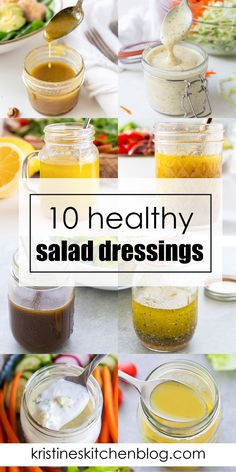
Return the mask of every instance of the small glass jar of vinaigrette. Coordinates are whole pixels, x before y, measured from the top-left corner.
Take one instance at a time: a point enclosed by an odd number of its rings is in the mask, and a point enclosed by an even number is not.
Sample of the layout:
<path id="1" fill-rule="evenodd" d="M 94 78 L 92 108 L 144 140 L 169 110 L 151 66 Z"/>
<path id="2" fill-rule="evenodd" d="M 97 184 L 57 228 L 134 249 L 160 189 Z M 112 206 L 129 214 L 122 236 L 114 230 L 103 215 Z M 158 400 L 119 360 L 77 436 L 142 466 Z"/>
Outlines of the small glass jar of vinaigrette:
<path id="1" fill-rule="evenodd" d="M 10 323 L 13 336 L 20 345 L 31 352 L 45 353 L 58 351 L 68 340 L 73 332 L 74 318 L 74 304 L 75 296 L 73 287 L 25 287 L 19 285 L 19 274 L 18 251 L 16 251 L 13 257 L 11 273 L 9 283 L 8 297 L 9 301 Z"/>
<path id="2" fill-rule="evenodd" d="M 23 396 L 20 415 L 22 427 L 26 442 L 31 443 L 95 443 L 100 433 L 101 425 L 101 418 L 103 403 L 103 399 L 101 389 L 96 380 L 91 375 L 87 385 L 90 398 L 89 402 L 80 415 L 59 430 L 52 430 L 45 427 L 38 423 L 34 418 L 35 408 L 35 403 L 37 398 L 51 383 L 67 376 L 79 375 L 83 370 L 80 366 L 61 364 L 55 364 L 41 369 L 31 376 L 26 385 Z"/>
<path id="3" fill-rule="evenodd" d="M 223 125 L 219 123 L 213 124 L 179 123 L 158 123 L 155 127 L 155 175 L 159 178 L 217 178 L 221 177 L 222 169 L 222 160 L 223 138 L 224 132 Z"/>
<path id="4" fill-rule="evenodd" d="M 30 161 L 35 158 L 39 159 L 40 165 L 40 178 L 47 178 L 99 178 L 99 152 L 97 148 L 93 143 L 95 133 L 94 128 L 91 124 L 86 129 L 80 123 L 59 123 L 46 126 L 44 130 L 45 138 L 44 136 L 45 143 L 44 147 L 39 151 L 33 152 L 27 156 L 23 164 L 22 174 L 23 178 L 27 178 Z"/>
<path id="5" fill-rule="evenodd" d="M 167 115 L 174 116 L 197 117 L 210 115 L 211 111 L 211 107 L 208 96 L 208 84 L 205 76 L 208 66 L 208 56 L 206 52 L 198 46 L 185 42 L 180 42 L 175 47 L 174 51 L 179 59 L 184 61 L 179 65 L 168 64 L 167 53 L 163 45 L 159 44 L 153 45 L 145 49 L 142 56 L 142 65 L 147 94 L 150 105 L 155 111 Z"/>
<path id="6" fill-rule="evenodd" d="M 170 378 L 184 383 L 186 387 L 176 389 L 176 384 L 170 381 L 160 385 L 162 386 L 162 391 L 156 391 L 152 401 L 152 411 L 147 408 L 141 399 L 139 406 L 139 425 L 142 438 L 145 442 L 152 443 L 209 443 L 217 442 L 220 423 L 222 418 L 220 399 L 218 388 L 211 374 L 202 366 L 194 362 L 182 360 L 176 360 L 161 365 L 151 372 L 148 376 L 146 380 L 152 379 Z M 174 396 L 175 402 L 167 400 Z"/>
<path id="7" fill-rule="evenodd" d="M 33 49 L 25 58 L 23 74 L 23 80 L 26 87 L 30 102 L 33 108 L 44 115 L 53 116 L 63 115 L 74 108 L 78 101 L 80 90 L 84 80 L 84 63 L 80 54 L 75 50 L 61 44 L 51 44 L 50 48 L 46 45 Z"/>
<path id="8" fill-rule="evenodd" d="M 197 324 L 198 302 L 198 292 L 196 288 L 190 287 L 135 287 L 132 291 L 132 299 L 133 323 L 136 334 L 144 346 L 153 351 L 167 352 L 176 351 L 183 348 L 189 343 L 193 336 Z"/>

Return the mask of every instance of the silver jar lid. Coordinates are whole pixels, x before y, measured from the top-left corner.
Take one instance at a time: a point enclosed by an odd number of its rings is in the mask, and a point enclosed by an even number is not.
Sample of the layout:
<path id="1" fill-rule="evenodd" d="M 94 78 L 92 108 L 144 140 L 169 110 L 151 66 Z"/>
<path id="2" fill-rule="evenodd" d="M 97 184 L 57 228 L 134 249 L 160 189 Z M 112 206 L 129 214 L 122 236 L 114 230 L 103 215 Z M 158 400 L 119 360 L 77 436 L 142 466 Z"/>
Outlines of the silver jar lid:
<path id="1" fill-rule="evenodd" d="M 228 275 L 224 275 L 223 274 L 222 279 L 217 279 L 214 281 L 205 286 L 204 292 L 207 297 L 217 300 L 222 301 L 236 301 L 236 276 Z"/>

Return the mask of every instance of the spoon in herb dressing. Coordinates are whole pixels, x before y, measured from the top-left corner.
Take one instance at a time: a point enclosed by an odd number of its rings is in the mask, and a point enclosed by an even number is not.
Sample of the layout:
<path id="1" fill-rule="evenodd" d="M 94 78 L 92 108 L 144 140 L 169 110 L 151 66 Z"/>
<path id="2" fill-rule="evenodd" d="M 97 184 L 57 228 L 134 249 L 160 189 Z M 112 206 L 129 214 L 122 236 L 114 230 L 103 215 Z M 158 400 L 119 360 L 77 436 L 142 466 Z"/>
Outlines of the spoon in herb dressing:
<path id="1" fill-rule="evenodd" d="M 188 4 L 188 0 L 182 0 L 180 4 L 168 12 L 161 25 L 160 38 L 167 51 L 168 55 L 168 61 L 170 64 L 177 65 L 181 62 L 174 54 L 174 46 L 180 41 L 184 39 L 188 32 L 191 27 L 193 18 L 192 12 Z"/>
<path id="2" fill-rule="evenodd" d="M 82 6 L 83 0 L 78 0 L 75 6 L 65 8 L 60 11 L 55 15 L 53 17 L 49 22 L 46 27 L 44 31 L 44 39 L 50 43 L 54 40 L 58 39 L 68 34 L 76 28 L 82 21 L 84 17 L 84 12 Z"/>

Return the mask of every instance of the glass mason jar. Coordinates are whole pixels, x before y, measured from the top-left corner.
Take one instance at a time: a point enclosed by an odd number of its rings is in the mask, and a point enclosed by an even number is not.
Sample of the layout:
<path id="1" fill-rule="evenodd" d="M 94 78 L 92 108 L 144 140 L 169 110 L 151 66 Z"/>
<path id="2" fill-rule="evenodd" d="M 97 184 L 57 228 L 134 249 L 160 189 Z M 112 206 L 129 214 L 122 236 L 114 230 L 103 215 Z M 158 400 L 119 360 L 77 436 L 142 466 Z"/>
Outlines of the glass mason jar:
<path id="1" fill-rule="evenodd" d="M 21 424 L 25 438 L 27 443 L 95 443 L 100 433 L 101 425 L 101 418 L 103 403 L 103 399 L 101 389 L 96 380 L 91 375 L 87 384 L 90 396 L 90 401 L 83 412 L 70 424 L 70 429 L 63 428 L 58 431 L 49 429 L 39 424 L 34 418 L 34 403 L 39 394 L 51 383 L 67 376 L 79 375 L 84 369 L 76 365 L 60 364 L 55 364 L 43 368 L 34 373 L 30 378 L 26 384 L 21 405 L 21 413 L 20 411 Z"/>
<path id="2" fill-rule="evenodd" d="M 29 174 L 30 161 L 35 158 L 39 158 L 40 177 L 45 178 L 99 178 L 99 152 L 97 148 L 93 143 L 95 132 L 94 128 L 91 124 L 87 128 L 83 128 L 83 125 L 78 123 L 59 123 L 57 124 L 51 124 L 45 127 L 44 131 L 45 137 L 45 146 L 39 151 L 33 152 L 27 156 L 23 164 L 22 177 L 27 178 Z"/>
<path id="3" fill-rule="evenodd" d="M 221 177 L 222 169 L 222 156 L 224 129 L 222 124 L 217 123 L 213 124 L 179 123 L 158 123 L 155 127 L 155 175 L 159 178 L 217 178 Z"/>
<path id="4" fill-rule="evenodd" d="M 19 285 L 19 277 L 18 250 L 13 256 L 8 295 L 9 302 L 10 322 L 13 335 L 18 343 L 31 352 L 47 353 L 56 351 L 64 345 L 69 338 L 73 331 L 74 317 L 74 298 L 75 300 L 74 288 L 70 287 L 25 287 Z"/>
<path id="5" fill-rule="evenodd" d="M 141 399 L 139 406 L 139 425 L 142 438 L 145 442 L 152 443 L 210 443 L 217 442 L 220 423 L 222 417 L 220 399 L 218 388 L 213 378 L 206 368 L 197 363 L 183 360 L 176 360 L 161 365 L 152 371 L 148 376 L 146 380 L 152 379 L 169 378 L 182 382 L 193 389 L 206 403 L 207 410 L 204 416 L 199 420 L 181 421 L 174 418 L 169 419 L 165 419 L 153 414 L 144 404 Z"/>
<path id="6" fill-rule="evenodd" d="M 153 351 L 168 352 L 179 350 L 186 346 L 192 338 L 197 324 L 198 304 L 198 289 L 191 287 L 166 287 L 135 287 L 132 291 L 132 299 L 133 323 L 136 334 L 144 346 Z"/>
<path id="7" fill-rule="evenodd" d="M 78 101 L 80 90 L 84 80 L 84 76 L 85 72 L 83 59 L 77 51 L 61 44 L 52 44 L 49 58 L 49 49 L 47 45 L 33 49 L 25 58 L 23 74 L 23 81 L 26 87 L 30 102 L 33 108 L 44 115 L 52 116 L 63 115 L 74 108 Z M 39 66 L 50 62 L 68 65 L 75 73 L 74 77 L 62 81 L 52 82 L 41 80 L 33 76 L 33 71 Z"/>
<path id="8" fill-rule="evenodd" d="M 164 46 L 161 44 L 149 47 L 144 50 L 142 58 L 142 66 L 144 73 L 144 77 L 148 99 L 151 107 L 158 112 L 166 115 L 192 117 L 208 116 L 211 112 L 211 108 L 208 96 L 208 83 L 205 77 L 205 73 L 208 67 L 208 56 L 206 52 L 198 46 L 186 42 L 182 42 L 177 46 L 183 48 L 182 55 L 185 51 L 191 51 L 194 57 L 198 58 L 198 65 L 186 70 L 181 70 L 166 68 L 155 63 L 155 56 L 164 50 Z"/>

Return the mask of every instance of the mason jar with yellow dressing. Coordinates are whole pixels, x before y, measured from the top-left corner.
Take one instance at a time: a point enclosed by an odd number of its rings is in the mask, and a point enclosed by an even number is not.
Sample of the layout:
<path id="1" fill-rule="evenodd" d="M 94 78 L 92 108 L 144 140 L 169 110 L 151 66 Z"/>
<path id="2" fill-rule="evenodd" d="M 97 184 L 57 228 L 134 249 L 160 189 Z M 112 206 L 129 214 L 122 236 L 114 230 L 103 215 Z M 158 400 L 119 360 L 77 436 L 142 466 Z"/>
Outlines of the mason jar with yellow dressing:
<path id="1" fill-rule="evenodd" d="M 223 125 L 219 123 L 209 124 L 198 124 L 194 123 L 158 123 L 155 128 L 155 176 L 158 178 L 217 178 L 221 177 L 222 169 Z"/>
<path id="2" fill-rule="evenodd" d="M 210 443 L 217 442 L 219 432 L 219 428 L 222 417 L 219 390 L 212 376 L 206 368 L 195 362 L 183 360 L 176 360 L 161 365 L 152 371 L 148 376 L 146 380 L 151 380 L 165 378 L 175 380 L 183 383 L 204 405 L 204 410 L 198 408 L 197 410 L 189 408 L 190 406 L 187 396 L 182 393 L 181 387 L 178 393 L 170 391 L 171 387 L 171 382 L 166 382 L 166 389 L 165 396 L 159 396 L 159 405 L 157 395 L 154 404 L 150 410 L 140 399 L 139 408 L 139 425 L 142 438 L 145 442 L 152 443 Z M 176 416 L 174 409 L 173 402 L 181 405 Z M 175 398 L 175 402 L 168 401 L 168 398 L 173 398 L 173 393 Z M 192 418 L 188 414 L 191 409 Z"/>
<path id="3" fill-rule="evenodd" d="M 27 179 L 28 175 L 29 164 L 32 159 L 39 159 L 39 167 L 40 177 L 45 179 L 48 178 L 81 178 L 85 179 L 92 178 L 96 179 L 99 178 L 99 153 L 98 149 L 93 142 L 95 134 L 94 126 L 90 125 L 85 129 L 81 123 L 61 123 L 51 124 L 45 127 L 44 134 L 45 146 L 39 151 L 35 151 L 28 155 L 23 164 L 23 177 Z"/>

